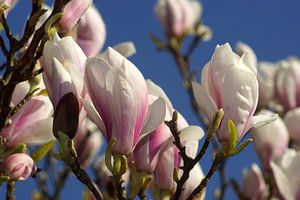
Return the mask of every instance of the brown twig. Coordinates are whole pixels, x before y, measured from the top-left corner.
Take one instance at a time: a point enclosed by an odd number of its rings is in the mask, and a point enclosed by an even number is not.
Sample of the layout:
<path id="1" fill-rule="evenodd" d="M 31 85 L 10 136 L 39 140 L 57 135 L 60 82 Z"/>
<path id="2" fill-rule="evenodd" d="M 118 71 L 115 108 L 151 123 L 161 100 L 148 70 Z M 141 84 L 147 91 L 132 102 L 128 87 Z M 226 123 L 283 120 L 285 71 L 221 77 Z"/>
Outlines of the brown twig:
<path id="1" fill-rule="evenodd" d="M 13 195 L 15 188 L 15 182 L 13 181 L 8 181 L 7 184 L 6 196 L 6 200 L 15 200 L 14 193 Z"/>
<path id="2" fill-rule="evenodd" d="M 223 161 L 224 161 L 225 157 L 226 157 L 222 151 L 221 151 L 217 153 L 211 167 L 209 171 L 205 177 L 201 182 L 194 190 L 187 199 L 190 200 L 191 200 L 196 196 L 200 194 L 201 195 L 204 189 L 207 185 L 209 181 L 214 173 L 218 168 Z"/>

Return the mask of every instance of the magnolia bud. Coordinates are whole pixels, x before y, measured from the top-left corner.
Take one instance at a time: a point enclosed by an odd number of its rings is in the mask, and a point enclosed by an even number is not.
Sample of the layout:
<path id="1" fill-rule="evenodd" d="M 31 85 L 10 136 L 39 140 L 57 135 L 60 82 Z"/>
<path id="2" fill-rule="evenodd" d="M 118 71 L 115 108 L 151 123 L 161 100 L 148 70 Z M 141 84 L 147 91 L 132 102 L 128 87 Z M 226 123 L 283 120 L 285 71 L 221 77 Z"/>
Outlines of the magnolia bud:
<path id="1" fill-rule="evenodd" d="M 6 158 L 1 164 L 1 170 L 3 170 L 5 174 L 3 175 L 7 175 L 10 179 L 11 180 L 15 180 L 23 181 L 25 180 L 36 172 L 37 169 L 35 164 L 31 157 L 26 154 L 22 153 L 16 153 L 18 154 L 13 154 Z"/>

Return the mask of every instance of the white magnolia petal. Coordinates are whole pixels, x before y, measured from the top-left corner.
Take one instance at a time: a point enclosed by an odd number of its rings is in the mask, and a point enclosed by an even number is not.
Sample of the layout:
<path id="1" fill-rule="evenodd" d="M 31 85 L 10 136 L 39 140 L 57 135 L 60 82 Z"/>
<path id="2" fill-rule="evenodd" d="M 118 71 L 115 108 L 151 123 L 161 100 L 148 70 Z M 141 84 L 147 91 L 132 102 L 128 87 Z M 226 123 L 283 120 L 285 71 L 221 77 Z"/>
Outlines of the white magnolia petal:
<path id="1" fill-rule="evenodd" d="M 127 58 L 135 54 L 136 54 L 136 49 L 134 43 L 130 41 L 126 42 L 123 42 L 118 44 L 114 46 L 113 45 L 113 49 L 114 49 L 122 55 Z"/>
<path id="2" fill-rule="evenodd" d="M 96 124 L 106 139 L 107 139 L 107 135 L 105 125 L 101 117 L 97 112 L 95 108 L 92 103 L 85 99 L 81 99 L 82 104 L 87 113 L 88 116 L 90 120 Z"/>
<path id="3" fill-rule="evenodd" d="M 253 127 L 255 128 L 259 128 L 257 127 L 263 126 L 271 122 L 276 120 L 278 117 L 278 115 L 277 114 L 273 114 L 268 116 L 266 115 L 261 114 L 259 115 L 253 116 L 251 119 L 250 127 L 249 128 Z"/>
<path id="4" fill-rule="evenodd" d="M 146 125 L 145 123 L 141 132 L 142 134 L 146 134 L 151 132 L 155 129 L 162 123 L 164 119 L 166 114 L 165 103 L 164 99 L 163 99 L 160 97 L 150 105 L 148 110 L 149 114 L 148 117 L 145 122 L 146 122 Z"/>
<path id="5" fill-rule="evenodd" d="M 174 109 L 173 110 L 173 106 L 171 102 L 165 93 L 162 89 L 163 88 L 161 88 L 152 81 L 149 79 L 147 80 L 146 81 L 148 88 L 149 95 L 150 94 L 163 98 L 166 104 L 167 108 L 170 113 L 172 113 Z"/>
<path id="6" fill-rule="evenodd" d="M 22 82 L 16 85 L 16 86 L 13 93 L 11 103 L 12 101 L 13 105 L 17 105 L 20 101 L 24 99 L 25 95 L 26 96 L 30 89 L 30 85 L 28 81 L 23 81 L 25 82 Z"/>
<path id="7" fill-rule="evenodd" d="M 220 79 L 219 81 L 218 77 L 215 81 L 220 82 L 222 82 L 222 80 L 226 71 L 235 64 L 236 61 L 235 56 L 237 56 L 233 53 L 231 48 L 229 44 L 227 42 L 226 44 L 219 46 L 219 44 L 216 48 L 215 53 L 214 53 L 210 64 L 213 69 L 212 70 L 213 76 L 219 77 Z"/>
<path id="8" fill-rule="evenodd" d="M 72 79 L 70 75 L 67 71 L 62 65 L 56 58 L 53 58 L 52 65 L 53 70 L 52 71 L 52 78 L 53 76 L 52 85 L 52 96 L 50 97 L 52 102 L 54 106 L 56 106 L 61 97 L 65 94 L 70 92 L 78 96 L 78 94 L 74 85 L 72 81 Z"/>
<path id="9" fill-rule="evenodd" d="M 238 42 L 236 46 L 236 51 L 238 55 L 242 57 L 242 61 L 249 67 L 254 74 L 257 74 L 257 67 L 256 69 L 257 62 L 257 58 L 255 54 L 255 53 L 251 47 L 244 43 L 240 42 Z"/>
<path id="10" fill-rule="evenodd" d="M 281 168 L 272 161 L 271 161 L 270 165 L 273 172 L 273 173 L 277 187 L 281 195 L 286 199 L 291 199 L 291 200 L 295 199 L 295 198 L 291 190 L 288 178 L 287 177 Z"/>
<path id="11" fill-rule="evenodd" d="M 205 113 L 206 117 L 210 120 L 213 118 L 213 114 L 217 111 L 217 107 L 215 103 L 214 103 L 209 95 L 205 89 L 204 86 L 199 84 L 195 82 L 192 82 L 192 87 L 195 98 L 201 110 Z"/>
<path id="12" fill-rule="evenodd" d="M 187 127 L 182 129 L 180 135 L 180 137 L 182 142 L 194 140 L 195 141 L 201 140 L 203 137 L 205 133 L 204 132 L 202 128 L 198 126 L 189 126 Z"/>
<path id="13" fill-rule="evenodd" d="M 247 53 L 247 52 L 243 54 L 241 58 L 241 61 L 248 67 L 249 67 L 250 70 L 256 75 L 257 75 L 256 61 L 255 64 L 251 57 L 249 53 Z"/>

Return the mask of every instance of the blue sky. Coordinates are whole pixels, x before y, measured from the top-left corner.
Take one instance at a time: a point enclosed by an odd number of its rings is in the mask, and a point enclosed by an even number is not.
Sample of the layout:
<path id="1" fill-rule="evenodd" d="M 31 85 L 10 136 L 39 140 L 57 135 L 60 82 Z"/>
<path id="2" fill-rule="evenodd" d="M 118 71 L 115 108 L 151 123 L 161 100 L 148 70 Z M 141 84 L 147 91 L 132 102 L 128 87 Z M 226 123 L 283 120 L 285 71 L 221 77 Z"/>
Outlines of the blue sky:
<path id="1" fill-rule="evenodd" d="M 211 41 L 205 43 L 201 43 L 200 47 L 195 51 L 192 61 L 192 67 L 201 68 L 210 58 L 216 45 L 229 42 L 233 47 L 237 41 L 242 41 L 250 45 L 256 53 L 259 60 L 272 61 L 276 61 L 291 55 L 299 56 L 300 52 L 300 28 L 299 24 L 300 14 L 299 10 L 300 4 L 300 0 L 202 0 L 203 10 L 202 18 L 204 23 L 213 29 L 213 36 Z M 162 87 L 166 92 L 173 104 L 173 106 L 183 114 L 190 124 L 197 124 L 197 121 L 190 106 L 188 97 L 182 86 L 180 77 L 174 62 L 169 54 L 157 51 L 149 38 L 149 34 L 153 33 L 163 39 L 163 30 L 153 12 L 155 1 L 147 0 L 94 0 L 94 2 L 99 9 L 105 21 L 107 30 L 107 39 L 105 44 L 105 48 L 124 41 L 134 41 L 138 53 L 129 59 L 141 70 L 145 77 L 151 79 Z M 242 169 L 250 166 L 252 162 L 258 162 L 258 161 L 251 144 L 247 149 L 238 155 L 229 159 L 227 166 L 228 177 L 234 177 L 240 181 L 242 174 Z M 12 26 L 15 33 L 21 33 L 23 25 L 18 24 L 24 20 L 30 8 L 28 1 L 20 1 L 13 12 L 9 16 L 9 21 Z M 64 199 L 72 197 L 72 199 L 79 199 L 81 185 L 73 178 L 67 183 L 66 190 L 63 194 Z M 29 199 L 29 189 L 31 190 L 35 183 L 32 181 L 18 184 L 16 192 L 17 199 Z M 207 191 L 207 199 L 212 199 L 214 189 L 218 184 L 218 176 L 216 173 L 209 184 Z M 211 162 L 211 149 L 200 163 L 206 173 Z M 230 190 L 227 194 L 226 199 L 234 199 L 233 193 Z M 0 187 L 0 194 L 4 193 L 4 188 Z"/>

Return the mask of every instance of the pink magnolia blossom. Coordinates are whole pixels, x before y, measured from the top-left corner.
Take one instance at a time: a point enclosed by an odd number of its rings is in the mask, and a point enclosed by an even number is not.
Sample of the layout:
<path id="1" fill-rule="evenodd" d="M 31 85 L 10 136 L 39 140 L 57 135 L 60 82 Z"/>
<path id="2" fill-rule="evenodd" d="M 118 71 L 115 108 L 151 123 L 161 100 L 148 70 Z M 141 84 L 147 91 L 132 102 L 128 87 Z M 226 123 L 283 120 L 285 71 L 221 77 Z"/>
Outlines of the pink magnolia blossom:
<path id="1" fill-rule="evenodd" d="M 76 25 L 78 21 L 85 13 L 92 3 L 92 0 L 70 0 L 64 8 L 63 13 L 64 14 L 60 20 L 59 19 L 59 23 L 62 29 L 67 31 L 71 29 Z"/>
<path id="2" fill-rule="evenodd" d="M 76 40 L 77 42 L 84 52 L 88 57 L 92 56 L 96 56 L 100 51 L 105 41 L 106 37 L 106 28 L 102 18 L 96 7 L 92 6 L 90 6 L 86 13 L 82 16 L 78 24 L 76 31 L 77 37 L 76 35 Z"/>
<path id="3" fill-rule="evenodd" d="M 200 20 L 200 16 L 202 11 L 202 7 L 198 0 L 158 0 L 155 9 L 156 14 L 168 34 L 178 36 L 193 30 L 196 23 Z"/>
<path id="4" fill-rule="evenodd" d="M 5 138 L 5 147 L 14 147 L 22 143 L 41 144 L 53 139 L 52 130 L 52 116 L 53 111 L 51 103 L 48 97 L 44 96 L 35 96 L 22 106 L 20 110 L 11 118 L 12 122 L 10 125 L 3 129 L 0 135 L 3 138 Z M 17 85 L 14 91 L 12 101 L 14 105 L 15 105 L 23 99 L 29 90 L 29 85 L 26 81 L 22 83 Z"/>
<path id="5" fill-rule="evenodd" d="M 31 157 L 26 154 L 22 153 L 17 153 L 9 156 L 3 160 L 0 165 L 1 170 L 6 174 L 3 174 L 9 176 L 10 180 L 19 181 L 23 181 L 30 177 L 30 176 L 36 172 L 36 166 L 34 162 Z"/>
<path id="6" fill-rule="evenodd" d="M 275 121 L 271 122 L 267 125 L 256 128 L 253 129 L 252 134 L 252 135 L 254 146 L 264 165 L 264 167 L 269 168 L 271 159 L 272 160 L 277 160 L 281 158 L 284 154 L 288 146 L 289 138 L 289 134 L 286 126 L 282 119 L 279 116 Z M 263 110 L 259 113 L 264 115 L 271 116 L 275 113 L 270 112 L 272 111 Z"/>
<path id="7" fill-rule="evenodd" d="M 167 127 L 163 121 L 159 127 L 150 133 L 142 139 L 140 141 L 136 146 L 133 152 L 133 160 L 135 161 L 136 165 L 138 171 L 143 171 L 152 174 L 155 169 L 162 153 L 165 149 L 164 147 L 168 140 L 172 135 L 168 126 Z M 147 79 L 147 84 L 149 92 L 149 100 L 151 104 L 159 97 L 163 98 L 166 103 L 166 115 L 164 116 L 164 120 L 171 120 L 172 114 L 174 110 L 172 105 L 165 93 L 161 88 L 151 81 Z"/>
<path id="8" fill-rule="evenodd" d="M 280 62 L 279 61 L 279 66 L 276 73 L 275 80 L 275 93 L 278 100 L 284 108 L 286 112 L 300 105 L 300 62 L 298 58 L 297 58 L 292 57 L 287 59 Z"/>
<path id="9" fill-rule="evenodd" d="M 176 188 L 176 184 L 173 178 L 173 169 L 178 168 L 184 164 L 178 152 L 177 147 L 173 143 L 174 139 L 172 135 L 169 139 L 169 145 L 167 149 L 163 151 L 160 159 L 154 172 L 154 178 L 156 187 L 161 191 L 168 191 L 172 194 L 174 194 Z M 185 119 L 179 114 L 177 124 L 178 122 L 178 128 L 181 132 L 180 137 L 186 147 L 186 151 L 187 155 L 193 158 L 195 157 L 197 152 L 198 146 L 198 141 L 202 138 L 204 134 L 203 130 L 199 127 L 193 126 L 189 126 Z M 191 193 L 199 183 L 199 180 L 204 177 L 202 170 L 200 165 L 196 165 L 190 173 L 190 177 L 184 185 L 185 190 L 180 194 L 180 199 L 186 199 Z M 168 129 L 165 134 L 171 134 Z M 201 198 L 202 199 L 204 198 L 204 194 Z"/>
<path id="10" fill-rule="evenodd" d="M 112 152 L 120 154 L 127 155 L 131 152 L 138 141 L 140 136 L 143 136 L 143 133 L 148 133 L 159 126 L 161 123 L 165 114 L 165 108 L 164 101 L 160 98 L 148 107 L 148 89 L 144 78 L 140 71 L 128 60 L 123 56 L 110 47 L 106 54 L 101 57 L 88 59 L 86 66 L 86 71 L 85 75 L 87 88 L 92 101 L 94 105 L 94 107 L 85 102 L 85 107 L 90 118 L 97 124 L 107 141 L 111 140 L 115 136 L 117 140 L 113 147 Z"/>
<path id="11" fill-rule="evenodd" d="M 262 173 L 258 165 L 257 164 L 253 164 L 249 170 L 245 170 L 243 174 L 243 192 L 247 198 L 248 198 L 251 200 L 262 200 L 266 198 L 267 192 L 266 194 L 267 189 L 266 184 L 263 177 Z"/>
<path id="12" fill-rule="evenodd" d="M 227 42 L 225 45 L 217 46 L 210 62 L 206 64 L 202 72 L 201 85 L 194 82 L 193 85 L 194 94 L 197 102 L 209 121 L 211 121 L 214 114 L 219 109 L 223 108 L 225 113 L 217 134 L 218 140 L 221 142 L 227 142 L 229 135 L 227 129 L 227 123 L 230 118 L 236 124 L 239 139 L 241 139 L 244 135 L 251 127 L 261 125 L 271 120 L 265 116 L 253 116 L 254 112 L 255 112 L 258 100 L 258 82 L 256 76 L 256 68 L 249 61 L 247 53 L 240 57 L 232 51 L 230 46 Z"/>
<path id="13" fill-rule="evenodd" d="M 300 143 L 300 129 L 299 125 L 300 119 L 300 108 L 296 108 L 290 111 L 285 115 L 284 120 L 288 129 L 291 139 L 298 143 Z"/>
<path id="14" fill-rule="evenodd" d="M 70 37 L 65 37 L 61 39 L 56 33 L 52 40 L 46 42 L 43 53 L 42 62 L 42 66 L 44 69 L 43 77 L 46 88 L 47 88 L 49 97 L 55 107 L 62 96 L 67 93 L 71 92 L 75 94 L 79 98 L 80 96 L 85 97 L 85 91 L 83 85 L 84 64 L 87 58 L 84 53 L 75 41 Z"/>
<path id="15" fill-rule="evenodd" d="M 300 198 L 300 172 L 299 168 L 300 164 L 300 152 L 296 152 L 295 150 L 291 149 L 289 149 L 284 155 L 280 161 L 281 162 L 271 162 L 271 166 L 277 187 L 281 196 L 281 198 L 279 199 L 297 200 Z"/>

